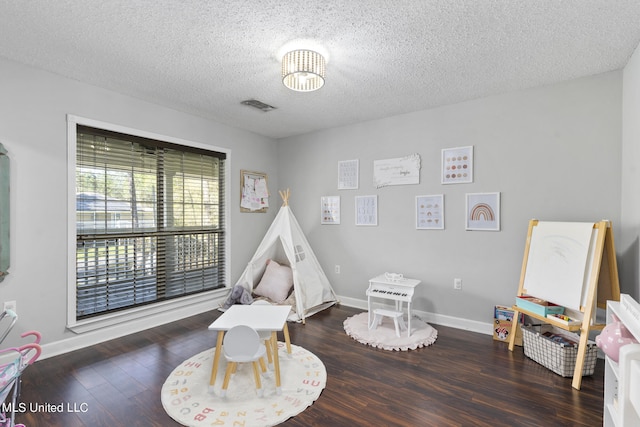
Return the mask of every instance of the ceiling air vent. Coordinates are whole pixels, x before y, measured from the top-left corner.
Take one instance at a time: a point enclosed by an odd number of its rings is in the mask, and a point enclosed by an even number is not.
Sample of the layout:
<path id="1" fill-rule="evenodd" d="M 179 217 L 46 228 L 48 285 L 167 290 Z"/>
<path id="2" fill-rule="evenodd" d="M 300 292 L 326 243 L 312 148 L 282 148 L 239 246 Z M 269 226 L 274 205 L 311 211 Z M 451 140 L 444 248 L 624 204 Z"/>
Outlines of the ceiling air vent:
<path id="1" fill-rule="evenodd" d="M 249 99 L 251 100 L 246 100 L 241 102 L 241 104 L 253 107 L 260 110 L 264 112 L 268 112 L 277 108 L 254 99 Z"/>

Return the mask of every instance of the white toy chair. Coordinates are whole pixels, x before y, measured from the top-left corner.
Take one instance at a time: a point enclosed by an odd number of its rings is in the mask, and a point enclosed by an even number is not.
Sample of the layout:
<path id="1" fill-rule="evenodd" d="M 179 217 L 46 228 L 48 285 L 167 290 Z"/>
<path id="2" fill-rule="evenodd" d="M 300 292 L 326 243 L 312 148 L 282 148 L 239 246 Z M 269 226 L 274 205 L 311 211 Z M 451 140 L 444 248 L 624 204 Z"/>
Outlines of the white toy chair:
<path id="1" fill-rule="evenodd" d="M 261 341 L 263 341 L 266 348 L 268 364 L 272 364 L 273 362 L 272 350 L 277 351 L 277 343 L 272 343 L 272 331 L 257 331 Z M 272 304 L 265 300 L 254 300 L 251 305 L 270 305 Z"/>
<path id="2" fill-rule="evenodd" d="M 263 358 L 266 352 L 266 348 L 261 342 L 259 335 L 253 328 L 245 325 L 238 325 L 226 332 L 223 341 L 223 353 L 227 361 L 227 366 L 220 396 L 225 397 L 230 380 L 231 374 L 235 372 L 238 363 L 246 363 L 251 362 L 253 366 L 253 370 L 258 396 L 263 397 L 263 390 L 261 384 L 258 361 L 263 372 L 266 372 L 266 367 Z"/>

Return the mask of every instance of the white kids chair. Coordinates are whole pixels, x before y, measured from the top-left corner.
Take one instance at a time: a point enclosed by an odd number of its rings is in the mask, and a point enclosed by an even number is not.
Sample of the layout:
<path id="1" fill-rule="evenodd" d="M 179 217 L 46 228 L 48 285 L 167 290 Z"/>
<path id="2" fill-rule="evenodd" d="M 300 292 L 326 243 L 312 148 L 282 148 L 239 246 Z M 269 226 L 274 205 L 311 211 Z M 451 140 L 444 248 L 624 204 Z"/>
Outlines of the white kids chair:
<path id="1" fill-rule="evenodd" d="M 257 331 L 261 341 L 263 341 L 266 348 L 268 364 L 273 364 L 272 350 L 277 352 L 277 342 L 272 342 L 272 331 Z M 258 299 L 253 301 L 251 305 L 273 305 L 265 300 L 260 300 Z"/>
<path id="2" fill-rule="evenodd" d="M 227 362 L 227 366 L 221 392 L 221 396 L 225 398 L 230 379 L 232 373 L 235 373 L 238 363 L 246 363 L 251 362 L 253 366 L 253 370 L 258 396 L 262 397 L 263 393 L 258 366 L 259 362 L 262 372 L 266 372 L 266 367 L 263 358 L 267 351 L 255 329 L 245 325 L 239 325 L 231 328 L 225 334 L 223 342 L 223 352 Z"/>

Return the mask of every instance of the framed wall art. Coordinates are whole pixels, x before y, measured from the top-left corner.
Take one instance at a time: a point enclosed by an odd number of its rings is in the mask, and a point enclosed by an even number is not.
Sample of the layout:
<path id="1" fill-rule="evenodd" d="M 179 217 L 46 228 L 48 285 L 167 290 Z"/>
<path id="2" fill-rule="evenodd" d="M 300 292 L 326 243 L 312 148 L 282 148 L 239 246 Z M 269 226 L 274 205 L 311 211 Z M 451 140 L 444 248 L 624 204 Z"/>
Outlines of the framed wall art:
<path id="1" fill-rule="evenodd" d="M 473 146 L 469 146 L 465 147 L 461 147 L 445 149 L 442 150 L 441 169 L 441 183 L 444 184 L 469 183 L 473 183 Z"/>
<path id="2" fill-rule="evenodd" d="M 373 164 L 374 185 L 377 189 L 385 186 L 397 185 L 419 184 L 420 178 L 421 159 L 419 154 L 415 153 L 401 158 L 397 158 L 380 160 L 375 160 Z"/>
<path id="3" fill-rule="evenodd" d="M 346 160 L 338 162 L 338 190 L 349 189 L 359 189 L 359 159 L 354 160 Z"/>
<path id="4" fill-rule="evenodd" d="M 377 226 L 378 222 L 378 215 L 377 198 L 376 194 L 371 196 L 355 196 L 356 218 L 356 226 Z"/>
<path id="5" fill-rule="evenodd" d="M 416 216 L 416 229 L 422 229 L 426 230 L 431 229 L 444 229 L 444 198 L 442 194 L 437 195 L 432 195 L 416 196 L 415 202 Z"/>
<path id="6" fill-rule="evenodd" d="M 266 213 L 269 205 L 268 202 L 269 193 L 267 183 L 267 175 L 264 173 L 241 170 L 241 197 L 240 212 Z"/>
<path id="7" fill-rule="evenodd" d="M 321 199 L 321 224 L 340 224 L 340 196 L 322 196 Z"/>
<path id="8" fill-rule="evenodd" d="M 500 192 L 492 193 L 470 193 L 466 194 L 466 230 L 493 231 L 500 231 Z"/>

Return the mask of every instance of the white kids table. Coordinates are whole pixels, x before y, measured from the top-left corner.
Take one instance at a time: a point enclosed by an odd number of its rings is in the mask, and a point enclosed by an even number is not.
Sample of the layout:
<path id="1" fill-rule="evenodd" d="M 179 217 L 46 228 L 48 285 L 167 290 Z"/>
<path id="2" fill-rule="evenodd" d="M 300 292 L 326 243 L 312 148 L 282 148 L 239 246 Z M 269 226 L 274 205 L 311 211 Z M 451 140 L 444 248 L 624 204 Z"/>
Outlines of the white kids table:
<path id="1" fill-rule="evenodd" d="M 209 330 L 218 331 L 216 346 L 210 381 L 211 387 L 215 384 L 222 347 L 224 333 L 233 327 L 239 325 L 247 325 L 259 332 L 264 331 L 269 331 L 272 333 L 271 344 L 273 350 L 274 366 L 276 381 L 276 389 L 279 394 L 281 385 L 280 370 L 277 343 L 277 331 L 283 331 L 287 348 L 287 352 L 291 355 L 291 347 L 289 334 L 287 324 L 287 320 L 292 306 L 286 305 L 232 305 L 208 327 Z"/>

